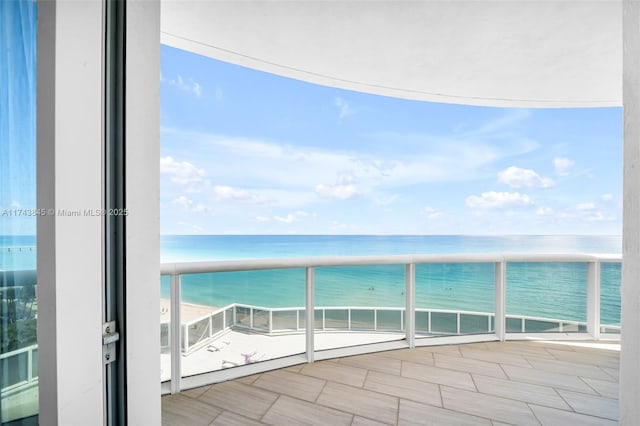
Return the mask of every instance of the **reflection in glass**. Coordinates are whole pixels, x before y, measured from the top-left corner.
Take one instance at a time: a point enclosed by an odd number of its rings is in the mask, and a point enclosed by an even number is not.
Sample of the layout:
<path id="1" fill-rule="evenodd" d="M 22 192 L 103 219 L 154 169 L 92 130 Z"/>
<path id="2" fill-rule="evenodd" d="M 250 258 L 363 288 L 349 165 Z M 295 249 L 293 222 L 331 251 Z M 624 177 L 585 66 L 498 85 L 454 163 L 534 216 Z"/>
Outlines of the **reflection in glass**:
<path id="1" fill-rule="evenodd" d="M 0 424 L 36 424 L 38 411 L 38 356 L 36 330 L 38 306 L 36 298 L 37 285 L 36 276 L 36 216 L 35 159 L 36 141 L 35 137 L 36 21 L 37 2 L 33 1 L 5 1 L 0 3 L 0 117 Z"/>

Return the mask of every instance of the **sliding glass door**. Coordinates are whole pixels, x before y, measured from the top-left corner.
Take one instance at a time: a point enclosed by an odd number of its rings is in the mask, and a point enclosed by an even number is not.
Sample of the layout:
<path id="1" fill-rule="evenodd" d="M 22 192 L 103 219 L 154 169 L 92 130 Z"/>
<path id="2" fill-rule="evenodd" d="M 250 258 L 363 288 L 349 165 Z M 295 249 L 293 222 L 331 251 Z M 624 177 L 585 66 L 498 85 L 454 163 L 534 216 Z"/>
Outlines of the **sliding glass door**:
<path id="1" fill-rule="evenodd" d="M 36 324 L 38 311 L 36 269 L 36 218 L 40 213 L 36 208 L 36 113 L 36 72 L 37 2 L 28 0 L 0 2 L 0 425 L 37 424 L 38 406 L 38 350 L 36 334 Z"/>

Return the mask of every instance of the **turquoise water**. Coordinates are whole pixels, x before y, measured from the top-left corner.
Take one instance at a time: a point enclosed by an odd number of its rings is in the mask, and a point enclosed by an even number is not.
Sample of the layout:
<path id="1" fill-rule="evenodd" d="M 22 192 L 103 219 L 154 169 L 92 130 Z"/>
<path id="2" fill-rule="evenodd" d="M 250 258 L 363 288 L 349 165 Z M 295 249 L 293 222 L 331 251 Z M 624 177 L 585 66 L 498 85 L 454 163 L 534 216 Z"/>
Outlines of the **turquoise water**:
<path id="1" fill-rule="evenodd" d="M 621 238 L 612 236 L 329 236 L 164 236 L 162 240 L 162 262 L 183 261 L 347 255 L 413 254 L 435 253 L 621 253 Z M 507 313 L 582 321 L 586 321 L 586 265 L 578 263 L 508 263 L 507 268 Z M 182 279 L 182 294 L 184 301 L 221 307 L 233 302 L 268 307 L 304 306 L 305 269 L 293 269 L 186 275 Z M 315 268 L 315 302 L 317 306 L 365 306 L 404 307 L 404 265 L 381 265 L 377 266 L 328 267 Z M 492 264 L 432 264 L 416 266 L 416 307 L 421 308 L 450 309 L 494 312 L 494 268 Z M 620 263 L 602 264 L 601 315 L 603 324 L 619 324 L 620 306 L 619 293 Z M 162 277 L 162 297 L 169 297 L 168 277 Z"/>
<path id="2" fill-rule="evenodd" d="M 441 253 L 621 253 L 621 238 L 616 236 L 282 236 L 199 236 L 162 236 L 161 241 L 161 261 L 165 262 L 342 255 L 419 254 Z M 586 265 L 570 263 L 509 263 L 507 267 L 507 313 L 586 321 Z M 270 307 L 304 306 L 305 269 L 292 269 L 208 274 L 194 274 L 183 277 L 183 299 L 188 302 L 216 306 L 239 303 Z M 375 266 L 333 267 L 315 268 L 316 287 L 315 300 L 317 306 L 367 306 L 404 307 L 404 265 L 382 265 Z M 449 309 L 494 312 L 494 269 L 492 264 L 433 264 L 416 266 L 416 307 L 422 308 Z M 35 236 L 8 237 L 0 235 L 0 270 L 36 269 Z M 619 290 L 621 267 L 619 263 L 602 263 L 601 315 L 603 324 L 619 324 L 620 310 Z M 169 277 L 162 277 L 162 297 L 169 298 Z"/>

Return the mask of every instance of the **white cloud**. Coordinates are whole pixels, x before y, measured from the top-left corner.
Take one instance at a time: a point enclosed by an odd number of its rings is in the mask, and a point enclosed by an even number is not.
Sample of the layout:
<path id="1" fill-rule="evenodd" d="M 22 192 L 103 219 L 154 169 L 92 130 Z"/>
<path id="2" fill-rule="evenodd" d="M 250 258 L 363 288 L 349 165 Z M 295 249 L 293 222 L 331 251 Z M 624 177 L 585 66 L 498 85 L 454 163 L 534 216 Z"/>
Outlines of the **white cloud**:
<path id="1" fill-rule="evenodd" d="M 474 195 L 467 197 L 465 202 L 468 207 L 486 209 L 502 208 L 525 207 L 530 206 L 533 204 L 528 195 L 515 192 L 497 192 L 491 191 L 482 193 L 480 196 Z"/>
<path id="2" fill-rule="evenodd" d="M 558 214 L 558 218 L 572 221 L 597 222 L 614 221 L 615 217 L 612 213 L 601 210 L 591 203 L 584 203 L 576 206 L 576 209 L 568 209 Z"/>
<path id="3" fill-rule="evenodd" d="M 520 168 L 515 166 L 512 166 L 498 173 L 498 182 L 506 184 L 514 188 L 548 188 L 554 186 L 553 180 L 548 178 L 542 177 L 533 170 Z"/>
<path id="4" fill-rule="evenodd" d="M 308 216 L 308 213 L 307 213 L 303 211 L 297 211 L 293 213 L 289 213 L 286 217 L 275 216 L 274 215 L 273 220 L 284 223 L 291 223 L 299 221 Z"/>
<path id="5" fill-rule="evenodd" d="M 169 176 L 170 180 L 175 183 L 186 185 L 191 185 L 203 182 L 206 175 L 206 172 L 190 163 L 185 161 L 179 162 L 175 160 L 172 157 L 168 156 L 160 159 L 160 172 Z"/>
<path id="6" fill-rule="evenodd" d="M 175 79 L 164 79 L 161 74 L 161 81 L 165 81 L 172 86 L 176 87 L 181 90 L 199 97 L 202 95 L 203 86 L 197 82 L 190 78 L 185 80 L 179 73 Z"/>
<path id="7" fill-rule="evenodd" d="M 336 185 L 331 185 L 319 184 L 315 186 L 315 192 L 320 196 L 324 198 L 329 198 L 341 200 L 346 200 L 354 197 L 358 194 L 357 189 L 355 185 L 344 185 L 340 184 Z"/>
<path id="8" fill-rule="evenodd" d="M 435 219 L 439 218 L 443 216 L 443 212 L 439 210 L 429 206 L 428 206 L 424 208 L 424 214 L 425 212 L 427 218 L 430 219 Z"/>
<path id="9" fill-rule="evenodd" d="M 528 152 L 539 146 L 536 142 L 518 136 L 508 129 L 513 123 L 526 118 L 527 113 L 520 112 L 516 114 L 507 114 L 505 120 L 498 119 L 477 130 L 451 136 L 432 135 L 423 133 L 381 132 L 363 136 L 370 143 L 365 146 L 354 145 L 352 149 L 328 148 L 332 143 L 326 143 L 321 146 L 305 146 L 299 143 L 287 144 L 269 140 L 233 137 L 168 128 L 161 128 L 164 152 L 205 167 L 208 181 L 222 182 L 230 187 L 261 188 L 260 193 L 265 199 L 281 208 L 298 209 L 318 201 L 318 196 L 341 200 L 356 197 L 371 197 L 372 204 L 385 204 L 384 196 L 396 193 L 409 186 L 421 184 L 468 181 L 486 177 L 490 165 L 505 157 Z M 182 157 L 186 146 L 193 157 Z M 510 143 L 495 143 L 507 139 Z"/>
<path id="10" fill-rule="evenodd" d="M 191 231 L 198 234 L 203 232 L 204 230 L 204 228 L 200 226 L 186 222 L 182 221 L 178 221 L 177 224 L 182 227 L 187 227 L 191 228 Z"/>
<path id="11" fill-rule="evenodd" d="M 590 202 L 585 202 L 587 203 L 581 203 L 577 204 L 575 208 L 576 208 L 577 211 L 583 211 L 594 210 L 596 207 L 594 203 Z"/>
<path id="12" fill-rule="evenodd" d="M 386 196 L 382 196 L 378 197 L 373 200 L 373 204 L 377 206 L 385 207 L 390 205 L 396 202 L 400 197 L 400 195 L 396 194 L 392 194 L 394 195 Z"/>
<path id="13" fill-rule="evenodd" d="M 184 196 L 180 196 L 175 199 L 171 203 L 179 205 L 189 212 L 194 213 L 199 213 L 213 215 L 214 211 L 201 203 L 196 203 L 192 200 Z"/>
<path id="14" fill-rule="evenodd" d="M 219 200 L 225 200 L 240 201 L 257 204 L 266 202 L 265 198 L 257 194 L 251 193 L 245 190 L 231 187 L 227 186 L 218 185 L 213 188 L 213 192 Z"/>
<path id="15" fill-rule="evenodd" d="M 347 102 L 343 99 L 339 97 L 338 96 L 335 100 L 335 104 L 339 109 L 339 118 L 342 119 L 349 116 L 353 115 L 357 112 L 352 108 L 351 108 Z"/>
<path id="16" fill-rule="evenodd" d="M 274 221 L 284 223 L 292 223 L 300 221 L 309 216 L 309 213 L 302 211 L 295 211 L 297 212 L 290 213 L 285 216 L 277 216 L 277 215 L 269 217 L 267 216 L 258 216 L 255 218 L 257 222 L 265 223 Z"/>
<path id="17" fill-rule="evenodd" d="M 552 215 L 554 211 L 552 208 L 546 207 L 539 207 L 536 211 L 536 215 L 539 216 L 548 216 Z"/>
<path id="18" fill-rule="evenodd" d="M 567 158 L 558 157 L 553 159 L 554 166 L 556 175 L 561 176 L 568 176 L 571 172 L 571 168 L 575 165 L 575 161 Z"/>
<path id="19" fill-rule="evenodd" d="M 609 193 L 601 195 L 601 199 L 602 201 L 609 202 L 613 200 L 613 194 Z"/>

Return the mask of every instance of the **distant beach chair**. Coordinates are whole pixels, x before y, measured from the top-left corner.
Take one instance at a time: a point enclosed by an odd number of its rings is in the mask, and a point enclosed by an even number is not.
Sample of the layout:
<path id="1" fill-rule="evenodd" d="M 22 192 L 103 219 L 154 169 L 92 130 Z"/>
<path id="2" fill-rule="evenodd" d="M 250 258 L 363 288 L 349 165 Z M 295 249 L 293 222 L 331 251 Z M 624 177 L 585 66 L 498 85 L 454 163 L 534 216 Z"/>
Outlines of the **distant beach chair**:
<path id="1" fill-rule="evenodd" d="M 244 353 L 240 354 L 244 357 L 244 363 L 247 364 L 254 363 L 260 361 L 264 359 L 266 355 L 262 354 L 258 355 L 257 350 L 253 350 L 255 351 L 248 353 Z"/>
<path id="2" fill-rule="evenodd" d="M 212 344 L 211 344 L 207 346 L 207 351 L 212 352 L 218 352 L 224 348 L 224 346 L 219 346 Z"/>

